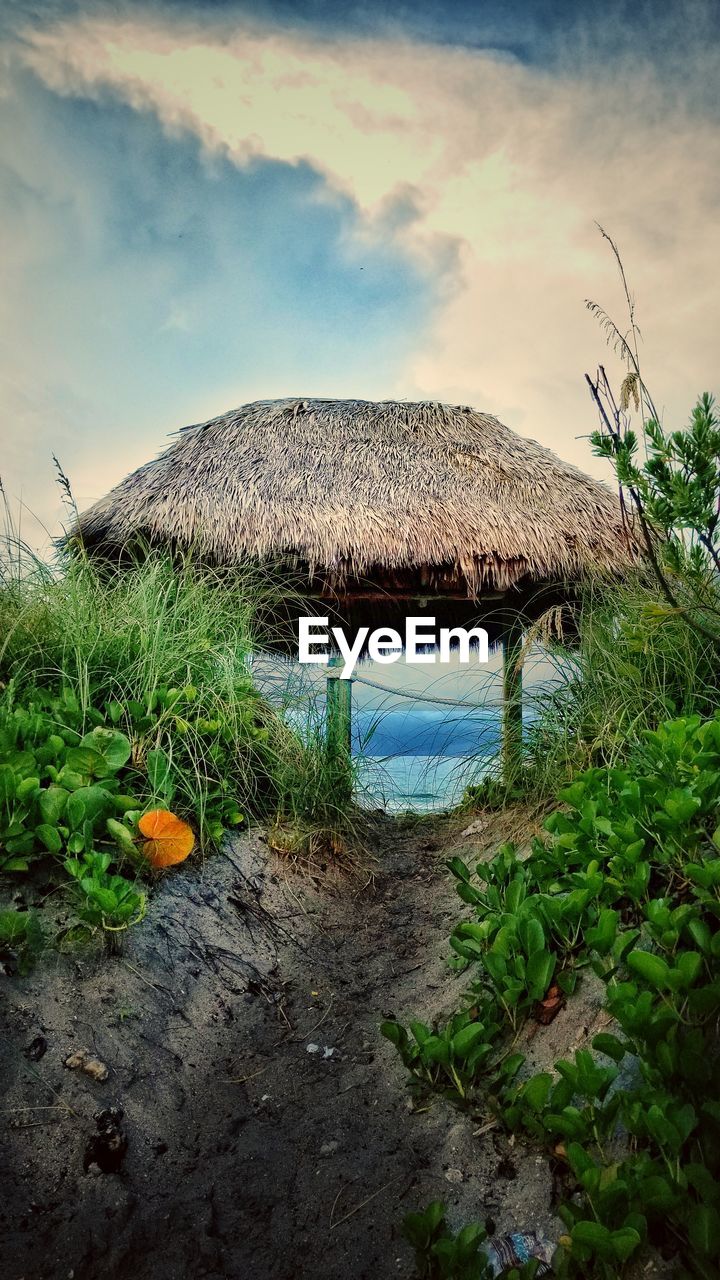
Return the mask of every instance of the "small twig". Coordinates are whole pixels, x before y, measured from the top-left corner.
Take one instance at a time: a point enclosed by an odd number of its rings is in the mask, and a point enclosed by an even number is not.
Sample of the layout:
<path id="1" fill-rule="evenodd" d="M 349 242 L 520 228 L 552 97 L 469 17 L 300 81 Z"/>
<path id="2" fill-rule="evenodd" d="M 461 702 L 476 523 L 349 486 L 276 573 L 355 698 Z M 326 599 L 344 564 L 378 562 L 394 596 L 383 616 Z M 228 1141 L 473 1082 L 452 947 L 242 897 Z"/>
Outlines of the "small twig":
<path id="1" fill-rule="evenodd" d="M 296 1041 L 300 1042 L 305 1040 L 315 1032 L 325 1021 L 332 1009 L 334 1001 L 334 996 L 332 996 L 327 1008 L 323 1013 L 319 1020 L 311 1027 L 307 1031 L 298 1032 L 294 1037 Z"/>
<path id="2" fill-rule="evenodd" d="M 339 1199 L 344 1189 L 342 1186 L 338 1191 L 336 1195 L 331 1209 L 330 1220 L 330 1225 L 329 1229 L 332 1230 L 333 1228 L 333 1224 L 334 1212 Z"/>
<path id="3" fill-rule="evenodd" d="M 19 1124 L 10 1126 L 13 1132 L 17 1132 L 36 1127 L 44 1127 L 49 1123 L 58 1122 L 56 1121 L 52 1121 L 49 1117 L 45 1120 L 37 1121 L 26 1124 Z M 56 1120 L 60 1120 L 62 1116 L 58 1116 Z"/>
<path id="4" fill-rule="evenodd" d="M 332 1230 L 346 1221 L 357 1213 L 391 1186 L 399 1181 L 402 1175 L 397 1175 L 362 1201 L 341 1218 L 334 1222 L 330 1223 L 329 1230 Z"/>
<path id="5" fill-rule="evenodd" d="M 52 1094 L 58 1099 L 59 1106 L 65 1109 L 76 1118 L 81 1119 L 83 1118 L 80 1113 L 75 1110 L 49 1082 L 47 1082 L 37 1070 L 27 1063 L 27 1068 L 45 1088 L 49 1089 Z"/>
<path id="6" fill-rule="evenodd" d="M 58 1110 L 58 1104 L 50 1104 L 46 1105 L 38 1104 L 29 1105 L 9 1108 L 0 1110 L 0 1114 L 4 1114 L 8 1115 L 15 1114 L 19 1112 L 41 1110 L 47 1110 L 51 1111 Z"/>
<path id="7" fill-rule="evenodd" d="M 242 1084 L 263 1074 L 270 1069 L 270 1063 L 267 1066 L 260 1068 L 254 1072 L 239 1078 L 220 1078 L 221 1082 L 233 1084 Z"/>
<path id="8" fill-rule="evenodd" d="M 285 1011 L 284 1006 L 281 1002 L 277 1007 L 279 1013 L 286 1023 L 290 1031 L 294 1033 L 295 1029 L 292 1024 Z"/>
<path id="9" fill-rule="evenodd" d="M 175 995 L 171 990 L 163 985 L 153 982 L 127 960 L 123 961 L 125 967 L 153 989 L 167 994 L 175 1004 Z"/>

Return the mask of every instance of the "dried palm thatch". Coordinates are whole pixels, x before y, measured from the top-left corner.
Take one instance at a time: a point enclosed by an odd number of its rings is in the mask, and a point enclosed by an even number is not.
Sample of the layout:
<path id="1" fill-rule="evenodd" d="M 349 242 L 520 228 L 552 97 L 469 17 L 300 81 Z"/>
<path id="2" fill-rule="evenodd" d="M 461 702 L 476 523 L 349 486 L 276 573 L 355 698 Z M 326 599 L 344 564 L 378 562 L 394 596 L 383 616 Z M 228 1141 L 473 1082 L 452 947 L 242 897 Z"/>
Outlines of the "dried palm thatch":
<path id="1" fill-rule="evenodd" d="M 79 531 L 87 548 L 115 552 L 139 538 L 193 548 L 204 557 L 220 565 L 248 559 L 290 563 L 323 593 L 351 595 L 370 584 L 391 595 L 441 594 L 469 599 L 539 583 L 576 581 L 588 572 L 615 573 L 630 565 L 636 554 L 624 530 L 619 504 L 612 492 L 535 442 L 519 437 L 493 417 L 464 406 L 423 403 L 285 399 L 252 403 L 200 425 L 184 428 L 164 454 L 132 473 L 79 519 Z"/>

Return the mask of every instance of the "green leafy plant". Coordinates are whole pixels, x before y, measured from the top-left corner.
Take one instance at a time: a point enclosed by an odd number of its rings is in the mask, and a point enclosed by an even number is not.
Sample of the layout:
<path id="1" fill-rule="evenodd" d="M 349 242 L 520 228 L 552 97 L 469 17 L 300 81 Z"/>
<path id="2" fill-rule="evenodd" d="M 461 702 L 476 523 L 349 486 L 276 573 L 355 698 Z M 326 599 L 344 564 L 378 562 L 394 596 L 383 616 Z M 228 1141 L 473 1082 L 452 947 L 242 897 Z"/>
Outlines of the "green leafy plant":
<path id="1" fill-rule="evenodd" d="M 423 1211 L 408 1214 L 403 1221 L 403 1234 L 415 1251 L 417 1274 L 422 1280 L 489 1280 L 493 1273 L 480 1247 L 488 1236 L 481 1224 L 470 1224 L 454 1235 L 448 1228 L 445 1217 L 445 1206 L 436 1200 Z"/>
<path id="2" fill-rule="evenodd" d="M 617 263 L 627 307 L 627 326 L 623 332 L 597 303 L 588 300 L 588 308 L 598 319 L 610 345 L 627 369 L 617 398 L 605 369 L 601 365 L 595 378 L 585 377 L 599 415 L 601 428 L 590 437 L 596 453 L 611 463 L 620 487 L 629 532 L 635 535 L 661 593 L 667 610 L 683 616 L 692 632 L 707 639 L 716 650 L 720 643 L 720 427 L 713 396 L 706 392 L 699 397 L 685 430 L 666 430 L 642 375 L 640 360 L 640 336 L 633 301 L 618 247 L 609 235 L 601 229 Z M 633 428 L 633 411 L 639 422 L 639 429 Z"/>
<path id="3" fill-rule="evenodd" d="M 64 850 L 76 855 L 92 845 L 99 822 L 126 806 L 125 798 L 116 799 L 119 785 L 116 775 L 130 758 L 131 744 L 122 733 L 98 725 L 83 737 L 69 722 L 75 717 L 65 701 L 45 698 L 26 706 L 0 705 L 0 872 L 26 872 L 31 862 L 48 854 L 57 855 Z M 139 808 L 142 800 L 132 801 Z"/>
<path id="4" fill-rule="evenodd" d="M 381 1033 L 394 1045 L 411 1074 L 416 1093 L 421 1094 L 429 1088 L 439 1092 L 453 1101 L 463 1103 L 467 1101 L 471 1085 L 486 1066 L 493 1053 L 493 1047 L 499 1027 L 497 1023 L 483 1021 L 464 1012 L 455 1016 L 441 1030 L 433 1030 L 424 1023 L 416 1021 L 410 1023 L 409 1032 L 396 1020 L 386 1020 L 381 1025 Z"/>
<path id="5" fill-rule="evenodd" d="M 620 403 L 616 401 L 604 368 L 600 369 L 596 380 L 587 379 L 600 413 L 602 428 L 591 436 L 595 452 L 611 462 L 668 608 L 683 613 L 692 629 L 720 646 L 720 598 L 717 581 L 720 565 L 720 530 L 718 519 L 720 496 L 720 425 L 713 396 L 705 392 L 697 401 L 686 430 L 664 430 L 636 365 L 625 378 Z M 650 415 L 643 421 L 642 438 L 627 423 L 630 395 L 643 400 Z"/>
<path id="6" fill-rule="evenodd" d="M 31 969 L 43 948 L 45 939 L 38 915 L 33 911 L 21 911 L 13 909 L 0 909 L 0 958 L 10 963 L 16 962 L 19 972 L 24 973 Z"/>
<path id="7" fill-rule="evenodd" d="M 622 767 L 593 767 L 560 792 L 563 804 L 545 821 L 545 837 L 534 841 L 530 858 L 521 860 L 512 846 L 502 845 L 493 860 L 471 869 L 458 857 L 449 862 L 458 894 L 473 916 L 457 925 L 450 941 L 455 956 L 470 978 L 462 1011 L 442 1027 L 383 1025 L 412 1075 L 414 1090 L 434 1089 L 464 1105 L 492 1105 L 508 1128 L 521 1129 L 565 1164 L 566 1199 L 559 1210 L 568 1230 L 555 1269 L 562 1275 L 613 1280 L 647 1243 L 683 1258 L 684 1274 L 709 1280 L 720 1243 L 720 1108 L 715 1101 L 720 1083 L 717 1029 L 720 1001 L 720 715 L 704 721 L 697 714 L 665 722 L 643 736 Z M 613 1027 L 553 1070 L 529 1076 L 508 1041 L 552 980 L 568 997 L 587 966 L 603 979 Z M 477 1037 L 462 1062 L 452 1047 L 457 1034 Z"/>
<path id="8" fill-rule="evenodd" d="M 486 1227 L 477 1222 L 468 1224 L 455 1233 L 447 1226 L 445 1205 L 435 1200 L 423 1210 L 405 1215 L 402 1226 L 402 1233 L 415 1252 L 416 1272 L 420 1280 L 490 1280 L 498 1273 L 490 1263 L 484 1247 L 488 1239 Z M 517 1267 L 507 1268 L 500 1273 L 504 1280 L 533 1280 L 541 1264 L 536 1258 Z"/>
<path id="9" fill-rule="evenodd" d="M 81 859 L 71 858 L 65 860 L 64 866 L 75 885 L 79 918 L 92 927 L 103 929 L 110 951 L 118 951 L 122 935 L 132 925 L 138 923 L 145 914 L 147 898 L 146 893 L 124 877 L 110 872 L 112 859 L 110 854 L 92 851 L 85 853 Z"/>

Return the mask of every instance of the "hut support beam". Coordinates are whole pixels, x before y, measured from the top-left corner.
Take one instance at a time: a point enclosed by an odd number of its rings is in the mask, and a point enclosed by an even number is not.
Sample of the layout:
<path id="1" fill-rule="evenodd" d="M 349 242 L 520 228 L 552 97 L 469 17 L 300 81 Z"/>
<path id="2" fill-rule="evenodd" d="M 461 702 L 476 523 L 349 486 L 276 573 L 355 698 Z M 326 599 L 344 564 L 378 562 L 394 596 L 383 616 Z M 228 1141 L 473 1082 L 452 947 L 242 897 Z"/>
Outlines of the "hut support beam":
<path id="1" fill-rule="evenodd" d="M 344 665 L 344 659 L 338 654 L 330 655 L 326 684 L 326 738 L 329 760 L 336 772 L 338 792 L 346 799 L 352 794 L 351 745 L 352 709 L 352 679 L 340 679 L 340 671 Z"/>
<path id="2" fill-rule="evenodd" d="M 522 666 L 523 630 L 521 620 L 516 617 L 510 623 L 502 638 L 503 660 L 503 711 L 502 738 L 503 778 L 506 784 L 511 783 L 518 771 L 521 763 L 523 718 L 522 707 Z"/>

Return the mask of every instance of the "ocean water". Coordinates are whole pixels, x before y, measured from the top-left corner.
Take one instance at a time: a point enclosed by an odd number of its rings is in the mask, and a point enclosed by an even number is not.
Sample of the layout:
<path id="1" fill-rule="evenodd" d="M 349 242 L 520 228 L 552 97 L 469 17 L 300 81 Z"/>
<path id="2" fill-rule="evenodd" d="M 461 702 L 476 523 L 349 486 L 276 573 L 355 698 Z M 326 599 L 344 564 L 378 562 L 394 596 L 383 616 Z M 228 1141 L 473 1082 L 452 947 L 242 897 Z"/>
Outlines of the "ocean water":
<path id="1" fill-rule="evenodd" d="M 394 666 L 365 662 L 359 665 L 352 684 L 352 751 L 358 774 L 357 799 L 361 806 L 395 812 L 433 812 L 459 804 L 466 785 L 479 782 L 496 760 L 501 746 L 501 656 L 495 653 L 488 664 L 460 665 L 455 659 L 449 664 L 425 666 L 401 662 Z M 253 658 L 253 674 L 259 688 L 301 734 L 308 729 L 322 732 L 325 716 L 326 670 L 259 655 Z M 533 662 L 525 661 L 525 688 L 547 684 L 553 675 L 542 655 Z"/>
<path id="2" fill-rule="evenodd" d="M 357 800 L 361 808 L 372 809 L 382 808 L 388 813 L 441 811 L 460 803 L 466 785 L 478 782 L 487 772 L 494 760 L 473 756 L 399 755 L 382 758 L 361 755 L 354 758 L 358 773 Z"/>

